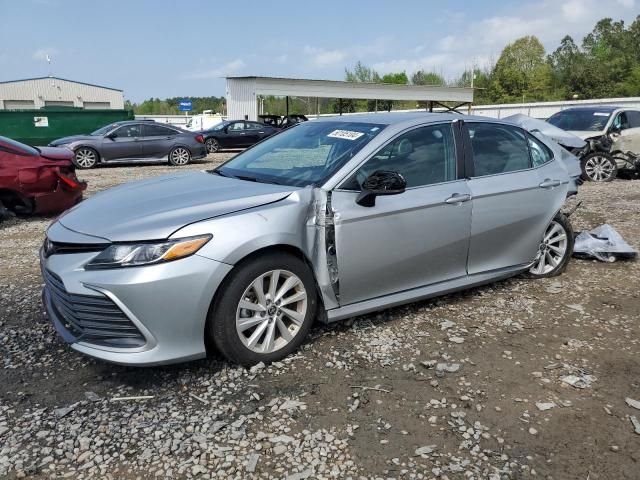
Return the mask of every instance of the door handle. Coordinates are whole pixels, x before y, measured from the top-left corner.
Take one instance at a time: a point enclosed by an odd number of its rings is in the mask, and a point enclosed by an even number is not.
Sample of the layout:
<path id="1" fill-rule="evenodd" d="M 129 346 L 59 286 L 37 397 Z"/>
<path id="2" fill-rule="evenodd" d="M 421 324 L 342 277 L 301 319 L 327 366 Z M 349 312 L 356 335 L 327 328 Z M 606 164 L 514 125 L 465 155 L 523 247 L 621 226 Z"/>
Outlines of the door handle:
<path id="1" fill-rule="evenodd" d="M 548 189 L 556 187 L 560 185 L 562 183 L 558 180 L 546 179 L 541 183 L 540 182 L 539 187 L 542 188 Z"/>
<path id="2" fill-rule="evenodd" d="M 471 195 L 467 194 L 465 194 L 454 193 L 451 197 L 447 198 L 444 203 L 457 205 L 471 200 Z"/>

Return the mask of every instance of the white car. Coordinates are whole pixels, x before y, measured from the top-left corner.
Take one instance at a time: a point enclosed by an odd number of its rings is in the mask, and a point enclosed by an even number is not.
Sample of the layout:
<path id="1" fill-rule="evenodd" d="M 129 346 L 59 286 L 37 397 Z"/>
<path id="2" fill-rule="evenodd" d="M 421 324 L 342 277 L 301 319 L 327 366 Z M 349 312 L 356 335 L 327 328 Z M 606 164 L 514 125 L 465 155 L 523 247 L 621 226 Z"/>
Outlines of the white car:
<path id="1" fill-rule="evenodd" d="M 591 146 L 582 159 L 583 176 L 590 180 L 602 182 L 614 180 L 619 169 L 638 169 L 638 159 L 640 155 L 640 110 L 613 106 L 589 106 L 587 107 L 575 107 L 560 111 L 552 116 L 547 120 L 550 124 L 569 132 L 587 141 Z"/>
<path id="2" fill-rule="evenodd" d="M 223 117 L 219 114 L 214 114 L 212 110 L 204 110 L 202 114 L 195 115 L 190 118 L 184 128 L 190 131 L 201 131 L 210 129 L 223 121 Z"/>

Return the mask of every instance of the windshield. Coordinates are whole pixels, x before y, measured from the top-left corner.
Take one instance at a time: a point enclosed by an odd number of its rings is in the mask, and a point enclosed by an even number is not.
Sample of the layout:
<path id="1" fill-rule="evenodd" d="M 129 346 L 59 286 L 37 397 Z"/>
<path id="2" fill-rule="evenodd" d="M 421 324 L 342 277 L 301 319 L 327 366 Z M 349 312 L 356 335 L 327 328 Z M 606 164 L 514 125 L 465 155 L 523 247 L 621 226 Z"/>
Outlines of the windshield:
<path id="1" fill-rule="evenodd" d="M 109 132 L 116 127 L 117 127 L 117 124 L 113 123 L 115 124 L 110 124 L 99 129 L 95 131 L 90 134 L 92 136 L 99 136 L 107 134 Z"/>
<path id="2" fill-rule="evenodd" d="M 209 130 L 214 131 L 219 131 L 221 130 L 229 124 L 228 122 L 222 122 L 220 123 L 209 129 Z"/>
<path id="3" fill-rule="evenodd" d="M 551 124 L 566 131 L 600 131 L 604 130 L 612 112 L 608 111 L 588 110 L 567 110 L 556 113 L 546 121 Z"/>
<path id="4" fill-rule="evenodd" d="M 297 186 L 317 185 L 334 173 L 377 135 L 385 125 L 351 122 L 315 121 L 300 124 L 274 136 L 246 151 L 219 167 L 216 171 L 222 175 L 236 177 L 261 182 Z"/>

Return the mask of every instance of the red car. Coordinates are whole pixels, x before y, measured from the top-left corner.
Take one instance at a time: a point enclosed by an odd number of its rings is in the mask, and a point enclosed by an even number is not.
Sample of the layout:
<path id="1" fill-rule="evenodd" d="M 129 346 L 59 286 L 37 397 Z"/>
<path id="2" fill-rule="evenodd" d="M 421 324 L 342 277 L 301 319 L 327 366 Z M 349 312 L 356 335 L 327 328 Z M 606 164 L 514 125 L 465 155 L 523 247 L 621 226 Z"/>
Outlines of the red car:
<path id="1" fill-rule="evenodd" d="M 86 187 L 86 183 L 78 180 L 75 174 L 75 168 L 72 162 L 74 155 L 72 151 L 65 148 L 40 147 L 34 148 L 7 138 L 0 136 L 0 207 L 4 206 L 15 213 L 26 214 L 36 213 L 41 214 L 62 212 L 79 202 Z"/>

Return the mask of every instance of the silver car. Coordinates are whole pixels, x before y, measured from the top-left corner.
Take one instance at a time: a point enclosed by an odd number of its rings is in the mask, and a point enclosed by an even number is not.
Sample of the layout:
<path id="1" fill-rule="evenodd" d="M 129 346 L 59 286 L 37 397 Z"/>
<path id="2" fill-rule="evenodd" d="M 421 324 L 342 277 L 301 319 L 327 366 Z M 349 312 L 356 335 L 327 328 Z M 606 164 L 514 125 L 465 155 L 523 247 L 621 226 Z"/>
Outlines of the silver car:
<path id="1" fill-rule="evenodd" d="M 559 274 L 569 261 L 573 246 L 573 229 L 560 210 L 567 196 L 577 191 L 560 147 L 540 134 L 532 134 L 511 123 L 448 114 L 394 113 L 330 118 L 306 122 L 263 141 L 214 170 L 174 174 L 126 184 L 98 194 L 67 212 L 50 226 L 41 253 L 45 308 L 60 335 L 78 351 L 113 363 L 151 365 L 201 358 L 213 346 L 232 361 L 244 365 L 279 360 L 299 347 L 315 319 L 330 322 L 522 274 L 542 278 Z"/>

